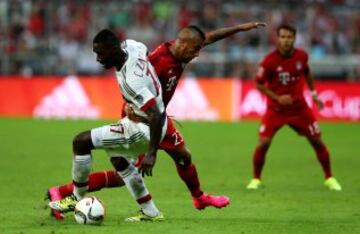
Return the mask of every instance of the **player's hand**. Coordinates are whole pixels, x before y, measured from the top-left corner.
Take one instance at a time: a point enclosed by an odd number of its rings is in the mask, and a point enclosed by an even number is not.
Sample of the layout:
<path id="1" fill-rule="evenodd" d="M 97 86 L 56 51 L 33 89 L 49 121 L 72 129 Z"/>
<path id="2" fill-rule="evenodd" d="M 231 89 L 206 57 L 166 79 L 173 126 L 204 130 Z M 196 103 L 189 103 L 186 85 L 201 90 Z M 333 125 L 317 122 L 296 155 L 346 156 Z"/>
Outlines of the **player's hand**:
<path id="1" fill-rule="evenodd" d="M 137 115 L 132 107 L 128 105 L 127 104 L 124 108 L 125 115 L 132 121 L 137 123 L 139 122 L 143 122 L 147 123 L 149 120 L 145 117 L 144 117 Z"/>
<path id="2" fill-rule="evenodd" d="M 135 118 L 135 113 L 131 106 L 127 105 L 125 105 L 124 109 L 126 116 L 128 116 L 129 119 L 131 119 Z"/>
<path id="3" fill-rule="evenodd" d="M 139 169 L 139 171 L 142 175 L 144 178 L 145 174 L 147 176 L 152 176 L 152 170 L 155 164 L 156 160 L 156 156 L 155 154 L 147 153 L 146 154 Z"/>
<path id="4" fill-rule="evenodd" d="M 254 28 L 260 28 L 265 27 L 268 25 L 264 22 L 254 22 Z"/>
<path id="5" fill-rule="evenodd" d="M 266 27 L 267 24 L 265 22 L 261 22 L 253 21 L 255 22 L 251 22 L 238 25 L 242 28 L 241 29 L 245 31 L 257 28 Z"/>
<path id="6" fill-rule="evenodd" d="M 324 103 L 317 97 L 319 96 L 313 96 L 313 99 L 317 106 L 319 110 L 322 110 L 324 107 Z"/>
<path id="7" fill-rule="evenodd" d="M 291 95 L 287 94 L 283 95 L 282 95 L 277 98 L 278 103 L 281 105 L 289 105 L 293 104 L 293 98 L 292 100 Z"/>

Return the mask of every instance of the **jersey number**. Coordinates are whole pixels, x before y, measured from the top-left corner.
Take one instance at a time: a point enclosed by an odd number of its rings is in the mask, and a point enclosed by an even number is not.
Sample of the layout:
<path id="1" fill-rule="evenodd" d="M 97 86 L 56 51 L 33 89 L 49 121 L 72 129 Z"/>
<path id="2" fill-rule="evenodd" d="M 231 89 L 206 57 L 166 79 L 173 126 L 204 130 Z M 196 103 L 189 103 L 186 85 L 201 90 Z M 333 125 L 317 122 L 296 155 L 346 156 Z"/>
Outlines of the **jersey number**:
<path id="1" fill-rule="evenodd" d="M 176 84 L 176 76 L 174 76 L 170 78 L 169 79 L 166 85 L 166 91 L 171 91 L 172 89 Z"/>
<path id="2" fill-rule="evenodd" d="M 141 78 L 143 77 L 143 73 L 145 69 L 146 73 L 146 76 L 151 78 L 153 82 L 156 92 L 156 96 L 158 96 L 159 92 L 159 85 L 156 79 L 157 79 L 157 75 L 156 77 L 151 70 L 148 65 L 148 61 L 142 59 L 138 59 L 136 63 L 136 68 L 137 66 L 138 70 L 134 72 L 135 75 Z M 139 70 L 141 71 L 138 71 Z M 138 72 L 140 73 L 137 73 Z"/>
<path id="3" fill-rule="evenodd" d="M 313 122 L 315 123 L 309 125 L 308 127 L 311 135 L 319 134 L 320 132 L 320 128 L 318 123 L 317 122 Z"/>
<path id="4" fill-rule="evenodd" d="M 176 132 L 172 134 L 172 136 L 174 140 L 174 146 L 176 146 L 180 144 L 180 142 L 181 144 L 183 140 L 181 136 L 177 130 Z"/>
<path id="5" fill-rule="evenodd" d="M 112 124 L 110 127 L 110 131 L 115 133 L 124 134 L 124 128 L 122 124 L 120 123 L 116 123 L 118 124 Z"/>

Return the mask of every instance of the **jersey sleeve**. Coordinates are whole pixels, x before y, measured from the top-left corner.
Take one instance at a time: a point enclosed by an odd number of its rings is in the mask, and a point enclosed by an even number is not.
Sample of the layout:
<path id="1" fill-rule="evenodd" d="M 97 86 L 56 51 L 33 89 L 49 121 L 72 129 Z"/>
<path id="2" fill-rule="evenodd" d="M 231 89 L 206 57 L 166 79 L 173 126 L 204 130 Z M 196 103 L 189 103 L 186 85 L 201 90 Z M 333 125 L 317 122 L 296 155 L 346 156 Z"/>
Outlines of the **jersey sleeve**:
<path id="1" fill-rule="evenodd" d="M 264 84 L 268 79 L 270 75 L 271 71 L 269 62 L 267 58 L 265 58 L 261 63 L 256 74 L 255 80 L 257 83 Z"/>
<path id="2" fill-rule="evenodd" d="M 164 75 L 164 71 L 166 67 L 163 61 L 164 60 L 162 60 L 160 55 L 152 55 L 154 56 L 148 59 L 150 60 L 153 67 L 158 77 L 162 77 Z"/>
<path id="3" fill-rule="evenodd" d="M 161 76 L 165 75 L 167 66 L 166 65 L 163 58 L 165 47 L 166 49 L 166 45 L 163 44 L 161 45 L 149 54 L 148 58 L 152 65 L 155 70 L 155 71 L 158 76 L 159 77 L 163 77 Z"/>
<path id="4" fill-rule="evenodd" d="M 140 109 L 145 112 L 152 106 L 157 103 L 156 102 L 156 98 L 153 93 L 149 90 L 143 81 L 143 79 L 135 76 L 134 76 L 129 79 L 127 79 L 128 81 L 129 82 L 125 82 L 124 87 L 127 94 L 127 99 L 134 105 Z"/>

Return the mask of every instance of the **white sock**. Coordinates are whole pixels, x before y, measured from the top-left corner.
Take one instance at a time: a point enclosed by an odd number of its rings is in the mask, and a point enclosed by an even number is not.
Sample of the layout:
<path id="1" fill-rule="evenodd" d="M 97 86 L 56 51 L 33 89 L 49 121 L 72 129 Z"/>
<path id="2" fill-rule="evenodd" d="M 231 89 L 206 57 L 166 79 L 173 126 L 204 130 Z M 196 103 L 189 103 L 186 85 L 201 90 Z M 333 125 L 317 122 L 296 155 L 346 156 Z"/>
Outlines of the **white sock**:
<path id="1" fill-rule="evenodd" d="M 136 168 L 131 164 L 125 169 L 126 170 L 119 172 L 118 170 L 118 173 L 123 180 L 132 196 L 137 200 L 141 207 L 144 213 L 149 216 L 153 217 L 157 216 L 160 212 L 156 206 L 155 205 L 152 199 L 149 200 L 145 202 L 139 202 L 139 200 L 148 196 L 150 196 L 142 177 L 138 172 Z"/>
<path id="2" fill-rule="evenodd" d="M 86 193 L 88 189 L 88 178 L 91 171 L 91 167 L 92 159 L 90 154 L 86 154 L 88 155 L 75 155 L 73 159 L 72 170 L 72 177 L 74 184 L 74 188 L 73 193 L 77 199 L 78 200 L 80 200 Z M 75 183 L 81 184 L 84 186 L 79 186 Z"/>

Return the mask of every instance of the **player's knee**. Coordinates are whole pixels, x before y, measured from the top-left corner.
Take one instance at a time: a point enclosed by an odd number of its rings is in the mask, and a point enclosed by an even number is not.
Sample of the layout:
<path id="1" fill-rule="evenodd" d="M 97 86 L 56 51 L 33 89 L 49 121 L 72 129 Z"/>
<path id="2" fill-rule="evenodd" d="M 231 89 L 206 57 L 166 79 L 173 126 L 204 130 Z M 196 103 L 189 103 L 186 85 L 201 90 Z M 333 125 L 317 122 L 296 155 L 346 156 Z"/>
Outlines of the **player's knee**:
<path id="1" fill-rule="evenodd" d="M 116 170 L 117 171 L 124 171 L 129 165 L 128 161 L 125 158 L 121 157 L 111 157 L 111 159 L 110 160 L 112 164 Z"/>
<path id="2" fill-rule="evenodd" d="M 191 165 L 192 163 L 191 156 L 187 156 L 181 159 L 182 163 L 182 165 L 186 167 Z"/>
<path id="3" fill-rule="evenodd" d="M 73 142 L 73 150 L 74 154 L 79 155 L 90 154 L 92 149 L 93 149 L 93 145 L 91 139 L 91 135 L 89 131 L 81 133 L 74 137 Z"/>
<path id="4" fill-rule="evenodd" d="M 182 152 L 178 154 L 176 161 L 176 163 L 182 166 L 186 167 L 191 165 L 192 163 L 191 155 L 190 151 L 185 148 L 183 149 L 185 150 L 180 151 Z"/>
<path id="5" fill-rule="evenodd" d="M 324 144 L 323 143 L 320 138 L 313 138 L 315 139 L 311 139 L 309 140 L 311 144 L 314 148 L 319 148 L 323 147 Z"/>
<path id="6" fill-rule="evenodd" d="M 263 138 L 259 140 L 258 147 L 259 148 L 263 150 L 267 150 L 269 147 L 271 143 L 271 139 L 269 138 Z"/>

